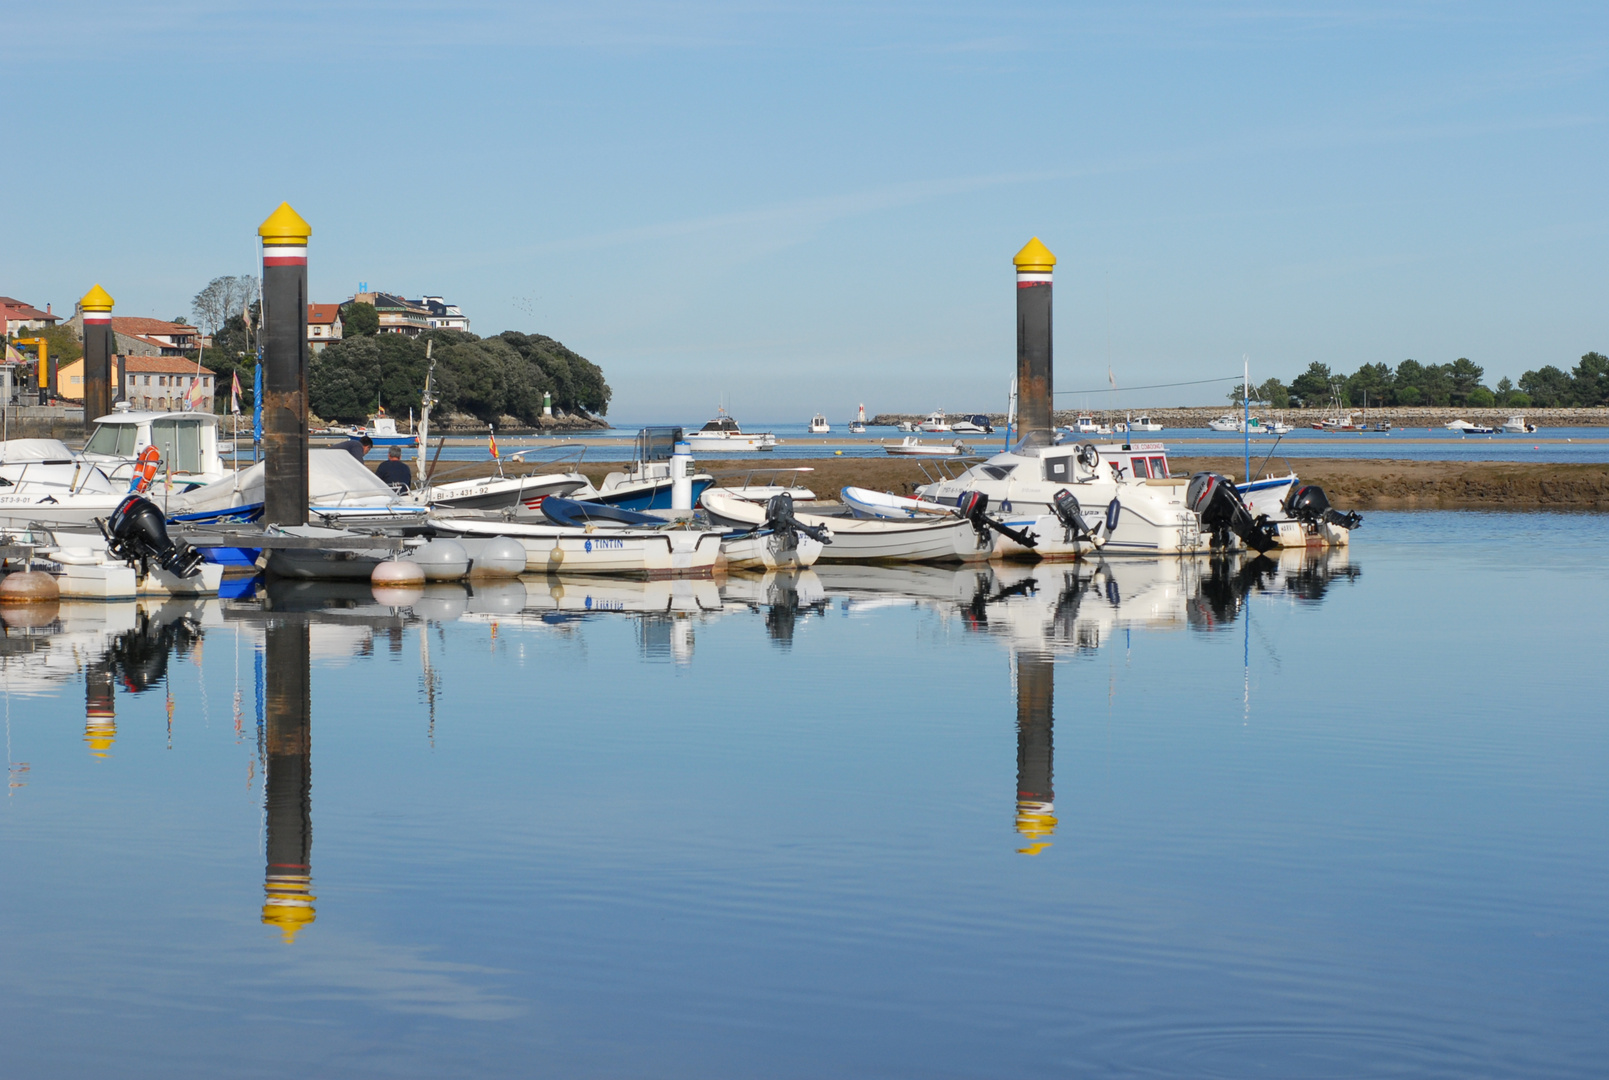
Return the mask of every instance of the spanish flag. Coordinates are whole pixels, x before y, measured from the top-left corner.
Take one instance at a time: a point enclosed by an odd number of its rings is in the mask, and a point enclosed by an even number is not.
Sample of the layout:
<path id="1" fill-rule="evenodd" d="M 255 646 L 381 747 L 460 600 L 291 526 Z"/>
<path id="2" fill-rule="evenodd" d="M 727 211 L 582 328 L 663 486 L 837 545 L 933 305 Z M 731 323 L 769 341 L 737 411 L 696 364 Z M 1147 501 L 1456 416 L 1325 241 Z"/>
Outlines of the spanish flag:
<path id="1" fill-rule="evenodd" d="M 495 460 L 499 459 L 499 454 L 494 431 L 489 431 L 489 447 L 491 458 Z"/>

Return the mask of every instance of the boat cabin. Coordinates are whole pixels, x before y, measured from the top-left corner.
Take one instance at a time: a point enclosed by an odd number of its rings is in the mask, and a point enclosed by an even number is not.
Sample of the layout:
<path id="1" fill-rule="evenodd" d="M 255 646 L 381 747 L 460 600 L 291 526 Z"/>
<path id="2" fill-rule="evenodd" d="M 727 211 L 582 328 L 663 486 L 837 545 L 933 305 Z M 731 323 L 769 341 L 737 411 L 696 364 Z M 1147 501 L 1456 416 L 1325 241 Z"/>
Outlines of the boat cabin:
<path id="1" fill-rule="evenodd" d="M 96 463 L 112 478 L 126 479 L 131 475 L 134 459 L 148 446 L 155 445 L 161 454 L 160 475 L 165 474 L 169 483 L 189 486 L 210 483 L 223 478 L 225 473 L 220 455 L 217 416 L 209 413 L 121 410 L 98 418 L 81 455 L 82 459 Z"/>

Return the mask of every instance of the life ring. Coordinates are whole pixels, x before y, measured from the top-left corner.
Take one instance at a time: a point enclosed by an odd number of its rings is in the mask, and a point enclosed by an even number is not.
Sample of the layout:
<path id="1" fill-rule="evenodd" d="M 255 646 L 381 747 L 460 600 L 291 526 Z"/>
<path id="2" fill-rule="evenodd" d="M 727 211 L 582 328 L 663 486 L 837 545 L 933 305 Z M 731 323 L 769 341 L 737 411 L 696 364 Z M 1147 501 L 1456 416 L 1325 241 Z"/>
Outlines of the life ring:
<path id="1" fill-rule="evenodd" d="M 134 464 L 129 493 L 142 494 L 147 491 L 157 475 L 161 458 L 160 450 L 153 444 L 149 444 L 139 454 Z"/>
<path id="2" fill-rule="evenodd" d="M 1095 470 L 1100 462 L 1100 453 L 1092 443 L 1085 443 L 1080 446 L 1077 455 L 1078 461 L 1091 471 Z"/>

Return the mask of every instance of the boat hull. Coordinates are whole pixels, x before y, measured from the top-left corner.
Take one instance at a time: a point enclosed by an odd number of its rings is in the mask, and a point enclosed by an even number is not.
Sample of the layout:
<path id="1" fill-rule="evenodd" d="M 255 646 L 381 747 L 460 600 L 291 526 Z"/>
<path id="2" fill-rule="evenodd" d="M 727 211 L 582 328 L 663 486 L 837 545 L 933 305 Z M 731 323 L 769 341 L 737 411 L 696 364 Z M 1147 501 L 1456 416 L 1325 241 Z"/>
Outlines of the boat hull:
<path id="1" fill-rule="evenodd" d="M 450 536 L 507 536 L 519 542 L 527 550 L 526 571 L 543 573 L 626 574 L 656 577 L 712 575 L 720 554 L 721 532 L 713 530 L 650 530 L 602 528 L 563 528 L 558 526 L 434 517 L 430 521 L 438 533 Z"/>
<path id="2" fill-rule="evenodd" d="M 826 545 L 807 536 L 766 532 L 729 537 L 721 541 L 721 553 L 728 567 L 735 569 L 754 569 L 779 570 L 808 568 L 817 562 Z"/>

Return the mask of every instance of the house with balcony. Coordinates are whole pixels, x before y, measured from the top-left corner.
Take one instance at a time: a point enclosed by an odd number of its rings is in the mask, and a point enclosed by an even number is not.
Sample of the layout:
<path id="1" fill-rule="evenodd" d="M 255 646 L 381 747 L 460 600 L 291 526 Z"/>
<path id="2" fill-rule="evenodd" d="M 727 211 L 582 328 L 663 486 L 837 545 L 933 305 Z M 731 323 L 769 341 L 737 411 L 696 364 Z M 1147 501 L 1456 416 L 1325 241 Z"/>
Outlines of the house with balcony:
<path id="1" fill-rule="evenodd" d="M 376 310 L 378 318 L 378 334 L 392 333 L 415 337 L 431 328 L 429 309 L 399 296 L 378 292 L 358 292 L 349 302 L 370 303 Z"/>
<path id="2" fill-rule="evenodd" d="M 433 329 L 451 329 L 469 332 L 471 324 L 458 305 L 445 303 L 440 296 L 425 296 L 413 303 L 426 309 L 429 313 L 429 327 Z"/>
<path id="3" fill-rule="evenodd" d="M 121 371 L 123 379 L 122 399 L 138 410 L 179 411 L 186 409 L 185 400 L 192 386 L 199 381 L 203 397 L 195 411 L 213 412 L 216 375 L 204 367 L 198 370 L 195 361 L 177 357 L 124 354 L 112 357 L 113 373 Z M 82 401 L 84 394 L 84 361 L 80 359 L 61 366 L 58 371 L 58 393 L 62 398 Z"/>

